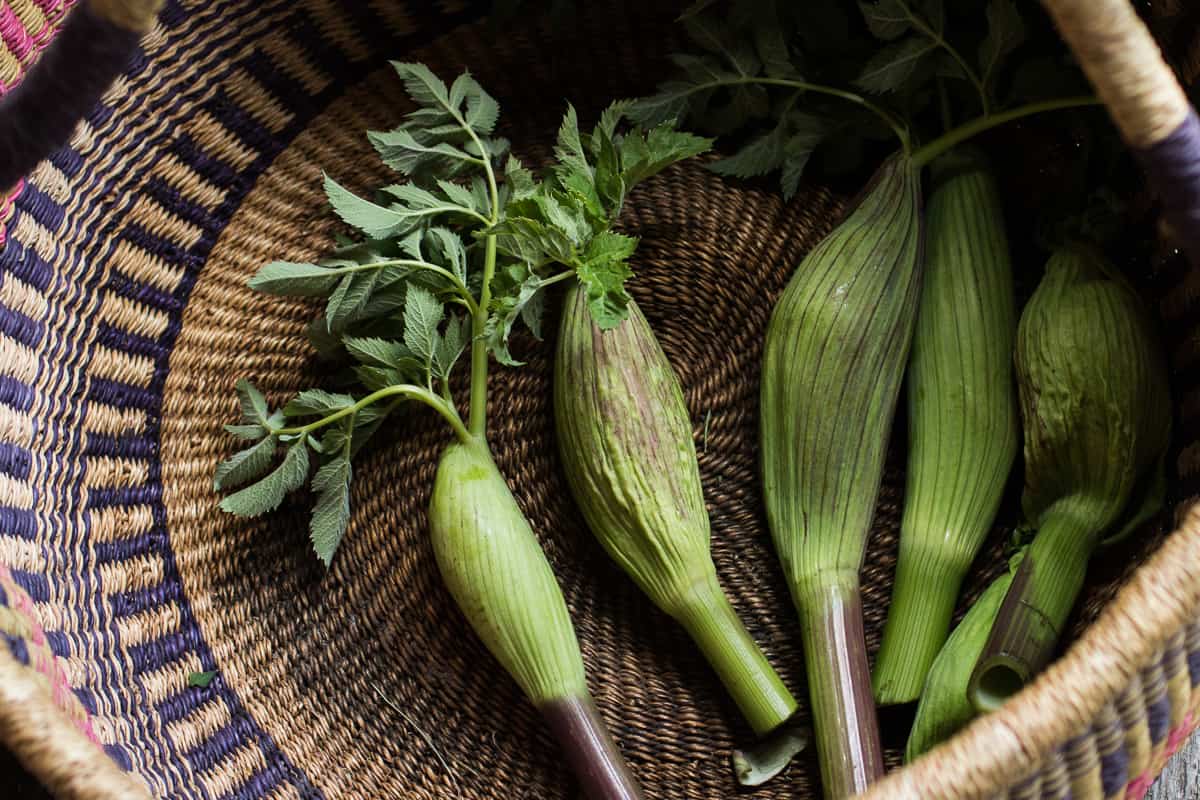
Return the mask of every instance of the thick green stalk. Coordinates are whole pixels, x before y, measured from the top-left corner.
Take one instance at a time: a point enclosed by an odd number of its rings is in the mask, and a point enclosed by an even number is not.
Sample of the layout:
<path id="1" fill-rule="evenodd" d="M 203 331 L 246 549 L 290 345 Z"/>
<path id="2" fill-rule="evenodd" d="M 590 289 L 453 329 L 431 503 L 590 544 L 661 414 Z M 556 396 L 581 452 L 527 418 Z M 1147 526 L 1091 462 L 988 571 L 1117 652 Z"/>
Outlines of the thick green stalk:
<path id="1" fill-rule="evenodd" d="M 641 796 L 597 715 L 591 707 L 579 646 L 560 587 L 536 538 L 482 440 L 449 445 L 439 464 L 429 511 L 430 531 L 435 557 L 449 591 L 484 644 L 545 715 L 592 800 L 632 800 Z"/>
<path id="2" fill-rule="evenodd" d="M 769 323 L 764 354 L 760 404 L 763 490 L 771 533 L 803 622 L 814 721 L 827 798 L 879 775 L 881 764 L 872 756 L 879 748 L 861 621 L 857 616 L 856 576 L 860 568 L 880 484 L 890 429 L 909 347 L 919 295 L 922 233 L 919 172 L 901 155 L 886 161 L 850 216 L 806 256 L 780 298 Z"/>
<path id="3" fill-rule="evenodd" d="M 796 702 L 739 621 L 721 589 L 710 554 L 710 524 L 704 500 L 690 420 L 678 378 L 636 303 L 630 302 L 628 318 L 611 330 L 602 331 L 590 316 L 585 292 L 575 283 L 566 292 L 555 366 L 555 416 L 564 468 L 571 490 L 591 530 L 613 559 L 627 572 L 655 604 L 682 623 L 699 645 L 756 733 L 765 734 L 785 722 L 796 710 Z"/>
<path id="4" fill-rule="evenodd" d="M 486 332 L 487 321 L 491 299 L 491 282 L 495 272 L 497 253 L 496 236 L 486 236 L 485 253 L 485 261 L 477 310 L 472 321 L 471 370 L 468 426 L 472 435 L 483 438 L 486 434 L 489 354 Z"/>
<path id="5" fill-rule="evenodd" d="M 797 703 L 748 632 L 720 587 L 714 572 L 707 581 L 694 587 L 694 591 L 673 613 L 700 648 L 755 733 L 761 736 L 773 731 L 789 719 L 797 711 Z"/>
<path id="6" fill-rule="evenodd" d="M 1130 516 L 1143 516 L 1152 505 L 1144 496 L 1156 483 L 1153 479 L 1169 441 L 1171 412 L 1165 362 L 1150 319 L 1136 294 L 1096 249 L 1083 246 L 1069 246 L 1054 253 L 1047 265 L 1045 276 L 1026 307 L 1019 328 L 1015 362 L 1024 432 L 1025 488 L 1022 501 L 1026 517 L 1038 530 L 1019 575 L 1013 580 L 972 681 L 973 700 L 980 709 L 994 708 L 1018 689 L 1049 661 L 1084 579 L 1088 559 L 1106 534 L 1120 529 Z"/>
<path id="7" fill-rule="evenodd" d="M 1096 523 L 1067 511 L 1049 514 L 1030 547 L 1000 607 L 990 635 L 980 655 L 970 680 L 970 699 L 979 712 L 993 711 L 1037 674 L 1052 658 L 1076 598 L 1082 589 L 1093 544 L 1091 532 Z"/>
<path id="8" fill-rule="evenodd" d="M 1016 328 L 1014 291 L 999 193 L 982 159 L 972 152 L 954 151 L 933 164 L 933 188 L 926 214 L 926 260 L 922 293 L 907 378 L 909 448 L 906 499 L 900 534 L 901 548 L 893 598 L 874 675 L 876 701 L 884 705 L 916 701 L 928 671 L 947 636 L 961 581 L 991 528 L 1018 446 L 1019 436 L 1012 359 Z"/>
<path id="9" fill-rule="evenodd" d="M 1049 112 L 1102 105 L 1098 98 L 1087 96 L 1078 96 L 1039 102 L 977 118 L 950 131 L 917 149 L 912 155 L 913 164 L 919 168 L 929 164 L 942 155 L 965 142 L 979 135 L 1002 125 L 1027 117 Z"/>
<path id="10" fill-rule="evenodd" d="M 1013 577 L 1011 563 L 1010 570 L 989 585 L 977 602 L 970 608 L 962 621 L 949 636 L 932 664 L 922 691 L 905 753 L 905 762 L 911 762 L 937 744 L 951 737 L 976 715 L 969 694 L 971 670 L 983 649 L 999 609 Z"/>
<path id="11" fill-rule="evenodd" d="M 876 702 L 881 706 L 912 702 L 919 697 L 929 670 L 948 636 L 966 568 L 959 561 L 949 562 L 939 553 L 922 552 L 915 543 L 906 545 L 903 539 L 881 647 L 876 659 L 872 678 Z"/>

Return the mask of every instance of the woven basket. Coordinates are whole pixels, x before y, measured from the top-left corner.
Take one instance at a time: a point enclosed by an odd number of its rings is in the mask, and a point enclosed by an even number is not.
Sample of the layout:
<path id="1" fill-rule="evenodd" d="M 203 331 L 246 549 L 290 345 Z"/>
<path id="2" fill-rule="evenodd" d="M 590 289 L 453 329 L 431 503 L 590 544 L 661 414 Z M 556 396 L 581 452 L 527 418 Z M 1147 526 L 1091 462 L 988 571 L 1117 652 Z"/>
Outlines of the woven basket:
<path id="1" fill-rule="evenodd" d="M 384 180 L 363 131 L 395 124 L 408 104 L 385 59 L 422 60 L 444 75 L 468 67 L 502 102 L 504 131 L 533 160 L 545 155 L 565 97 L 588 119 L 610 98 L 645 92 L 659 74 L 674 3 L 592 4 L 567 32 L 536 26 L 500 32 L 479 21 L 489 3 L 343 0 L 171 0 L 133 63 L 62 149 L 36 168 L 15 200 L 0 272 L 0 740 L 61 798 L 437 798 L 553 800 L 575 796 L 572 784 L 538 716 L 469 630 L 441 584 L 427 539 L 424 514 L 445 426 L 421 411 L 400 422 L 357 472 L 352 529 L 328 572 L 309 552 L 305 504 L 252 524 L 219 513 L 211 469 L 233 446 L 220 427 L 236 415 L 233 380 L 250 375 L 276 400 L 317 380 L 302 331 L 310 306 L 251 293 L 244 280 L 267 259 L 309 260 L 328 249 L 335 228 L 319 186 L 322 168 L 359 190 Z M 1098 567 L 1069 650 L 1013 702 L 871 791 L 869 798 L 1137 798 L 1200 719 L 1200 514 L 1187 510 L 1200 489 L 1200 273 L 1167 259 L 1147 281 L 1166 330 L 1178 416 L 1170 518 Z M 769 310 L 797 262 L 837 221 L 842 198 L 812 187 L 786 205 L 773 192 L 726 184 L 697 165 L 680 165 L 635 192 L 622 225 L 642 238 L 632 290 L 681 375 L 695 428 L 719 572 L 739 612 L 798 697 L 805 696 L 795 617 L 768 542 L 756 472 L 758 363 Z M 581 639 L 597 704 L 650 798 L 717 799 L 735 795 L 727 754 L 751 735 L 688 640 L 604 557 L 569 500 L 552 435 L 549 347 L 527 344 L 528 366 L 493 375 L 493 450 L 559 575 Z M 863 578 L 869 648 L 877 649 L 895 558 L 903 473 L 898 449 L 887 472 Z M 750 798 L 816 797 L 815 761 L 802 759 Z M 1008 512 L 970 586 L 984 584 L 1015 515 Z M 888 765 L 898 767 L 906 720 L 884 717 Z M 0 16 L 38 7 L 46 17 L 61 3 L 8 0 Z M 188 687 L 190 673 L 218 670 L 207 688 Z"/>

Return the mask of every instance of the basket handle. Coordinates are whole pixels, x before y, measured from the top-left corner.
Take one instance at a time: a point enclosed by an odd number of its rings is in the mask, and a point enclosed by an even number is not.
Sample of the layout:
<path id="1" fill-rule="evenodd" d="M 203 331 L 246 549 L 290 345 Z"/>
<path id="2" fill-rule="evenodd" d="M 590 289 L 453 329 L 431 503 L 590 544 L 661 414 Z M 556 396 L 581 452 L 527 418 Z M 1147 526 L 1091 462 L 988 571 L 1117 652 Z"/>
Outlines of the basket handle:
<path id="1" fill-rule="evenodd" d="M 8 190 L 45 158 L 67 142 L 79 121 L 90 111 L 113 81 L 126 67 L 140 37 L 152 27 L 163 0 L 86 0 L 68 16 L 60 32 L 20 83 L 0 101 L 0 191 Z"/>
<path id="2" fill-rule="evenodd" d="M 1175 238 L 1194 266 L 1200 267 L 1200 120 L 1151 34 L 1127 0 L 1042 0 L 1115 122 L 1121 134 L 1142 164 L 1151 185 L 1160 193 L 1163 204 L 1163 214 Z"/>

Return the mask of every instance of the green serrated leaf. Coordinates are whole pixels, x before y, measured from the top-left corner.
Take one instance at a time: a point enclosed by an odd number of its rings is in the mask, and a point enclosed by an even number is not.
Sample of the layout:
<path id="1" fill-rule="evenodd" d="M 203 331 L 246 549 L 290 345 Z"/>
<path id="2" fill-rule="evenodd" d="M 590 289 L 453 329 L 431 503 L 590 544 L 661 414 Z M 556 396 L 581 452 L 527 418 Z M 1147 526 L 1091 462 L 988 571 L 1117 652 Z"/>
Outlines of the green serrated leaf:
<path id="1" fill-rule="evenodd" d="M 372 238 L 383 239 L 406 232 L 415 225 L 410 216 L 363 199 L 340 186 L 330 176 L 325 176 L 325 190 L 330 203 L 339 218 Z"/>
<path id="2" fill-rule="evenodd" d="M 449 376 L 455 364 L 464 351 L 470 339 L 470 323 L 466 315 L 451 316 L 446 325 L 444 333 L 438 335 L 432 360 L 435 376 L 440 379 L 444 379 Z"/>
<path id="3" fill-rule="evenodd" d="M 423 231 L 416 230 L 398 240 L 398 246 L 402 254 L 407 256 L 415 260 L 424 260 L 422 249 L 422 244 L 424 236 Z"/>
<path id="4" fill-rule="evenodd" d="M 353 459 L 361 449 L 378 430 L 389 413 L 389 409 L 378 405 L 365 407 L 356 417 L 351 439 L 350 455 Z"/>
<path id="5" fill-rule="evenodd" d="M 714 15 L 698 15 L 684 19 L 684 26 L 689 38 L 702 48 L 723 58 L 739 77 L 751 77 L 759 73 L 762 65 L 755 53 L 752 45 L 732 33 L 722 20 Z"/>
<path id="6" fill-rule="evenodd" d="M 554 152 L 558 162 L 555 170 L 560 172 L 565 171 L 590 177 L 592 173 L 592 168 L 588 161 L 581 139 L 576 111 L 572 105 L 568 104 L 567 110 L 559 129 Z"/>
<path id="7" fill-rule="evenodd" d="M 314 264 L 277 261 L 264 266 L 248 281 L 248 285 L 257 291 L 278 295 L 299 296 L 321 296 L 327 294 L 339 279 L 340 273 L 336 270 Z"/>
<path id="8" fill-rule="evenodd" d="M 350 459 L 344 455 L 339 455 L 322 465 L 314 475 L 312 486 L 316 498 L 310 522 L 310 534 L 315 552 L 328 567 L 347 529 L 350 518 L 350 483 L 352 472 Z"/>
<path id="9" fill-rule="evenodd" d="M 340 336 L 330 333 L 327 321 L 323 315 L 315 319 L 306 326 L 305 332 L 310 343 L 321 359 L 331 359 L 340 355 L 342 350 Z"/>
<path id="10" fill-rule="evenodd" d="M 732 155 L 721 159 L 709 165 L 710 169 L 719 174 L 732 177 L 747 178 L 766 174 L 781 167 L 784 162 L 784 152 L 788 137 L 786 120 L 769 132 L 751 141 L 744 147 Z"/>
<path id="11" fill-rule="evenodd" d="M 476 198 L 469 187 L 462 184 L 440 179 L 438 179 L 437 185 L 451 202 L 459 206 L 481 212 L 485 210 L 477 207 L 476 206 Z"/>
<path id="12" fill-rule="evenodd" d="M 406 176 L 413 176 L 428 170 L 454 174 L 478 164 L 478 160 L 460 148 L 444 141 L 429 143 L 420 142 L 410 130 L 399 128 L 385 132 L 369 132 L 368 137 L 386 166 Z"/>
<path id="13" fill-rule="evenodd" d="M 380 275 L 380 270 L 367 270 L 369 271 L 351 273 L 345 276 L 330 296 L 326 304 L 325 315 L 328 330 L 332 333 L 338 333 L 345 330 L 347 326 L 361 317 L 361 313 L 374 291 Z"/>
<path id="14" fill-rule="evenodd" d="M 267 425 L 269 411 L 265 397 L 252 383 L 245 379 L 240 379 L 235 386 L 238 395 L 243 417 L 246 422 Z"/>
<path id="15" fill-rule="evenodd" d="M 512 194 L 510 199 L 520 199 L 533 194 L 536 187 L 532 172 L 525 168 L 516 157 L 510 155 L 505 166 L 505 182 L 510 188 Z"/>
<path id="16" fill-rule="evenodd" d="M 425 65 L 420 63 L 405 63 L 392 61 L 392 65 L 404 83 L 407 92 L 414 101 L 421 105 L 442 108 L 450 108 L 449 95 L 445 83 L 439 78 Z"/>
<path id="17" fill-rule="evenodd" d="M 900 0 L 859 0 L 858 4 L 868 28 L 875 37 L 887 41 L 895 40 L 912 28 L 912 20 L 906 4 Z"/>
<path id="18" fill-rule="evenodd" d="M 854 83 L 866 91 L 883 94 L 898 91 L 905 87 L 923 60 L 936 50 L 936 45 L 924 38 L 910 37 L 885 47 L 870 59 Z"/>
<path id="19" fill-rule="evenodd" d="M 634 101 L 627 99 L 613 101 L 602 113 L 596 127 L 596 132 L 610 139 L 615 136 L 617 126 L 625 116 Z"/>
<path id="20" fill-rule="evenodd" d="M 313 388 L 302 391 L 295 396 L 283 409 L 286 417 L 322 416 L 354 405 L 356 401 L 351 395 L 329 393 L 325 390 Z"/>
<path id="21" fill-rule="evenodd" d="M 496 281 L 497 290 L 493 298 L 492 310 L 488 321 L 487 338 L 490 349 L 497 361 L 508 366 L 517 366 L 522 363 L 512 356 L 508 346 L 513 326 L 522 315 L 525 307 L 543 290 L 543 279 L 531 273 L 525 265 L 510 265 Z"/>
<path id="22" fill-rule="evenodd" d="M 799 74 L 792 59 L 782 26 L 775 24 L 764 24 L 756 27 L 753 33 L 754 45 L 764 73 L 770 78 L 798 78 Z"/>
<path id="23" fill-rule="evenodd" d="M 533 292 L 526 300 L 520 309 L 521 319 L 533 335 L 539 340 L 543 338 L 542 329 L 542 320 L 544 313 L 546 292 L 540 288 Z"/>
<path id="24" fill-rule="evenodd" d="M 410 284 L 407 291 L 404 315 L 404 342 L 418 360 L 426 364 L 432 363 L 438 327 L 443 317 L 443 304 L 429 291 L 419 286 Z"/>
<path id="25" fill-rule="evenodd" d="M 619 151 L 613 138 L 598 126 L 592 140 L 595 162 L 594 186 L 601 217 L 606 221 L 619 215 L 628 189 Z M 587 233 L 573 238 L 574 243 L 580 244 L 585 236 L 590 233 L 592 227 L 587 214 L 587 203 L 578 204 L 578 217 L 582 228 L 586 229 Z"/>
<path id="26" fill-rule="evenodd" d="M 288 494 L 302 486 L 308 476 L 309 462 L 308 449 L 302 441 L 289 447 L 283 462 L 275 469 L 259 481 L 223 499 L 219 508 L 229 513 L 244 517 L 256 517 L 276 509 Z"/>
<path id="27" fill-rule="evenodd" d="M 260 424 L 244 424 L 240 425 L 228 424 L 223 427 L 227 432 L 240 439 L 247 440 L 257 440 L 267 435 L 268 430 Z"/>
<path id="28" fill-rule="evenodd" d="M 431 192 L 415 184 L 409 183 L 391 185 L 383 187 L 382 191 L 399 202 L 403 207 L 403 211 L 410 213 L 446 208 L 451 205 Z"/>
<path id="29" fill-rule="evenodd" d="M 653 128 L 643 134 L 635 130 L 621 140 L 620 145 L 623 178 L 628 189 L 675 163 L 707 151 L 712 145 L 713 140 L 678 130 L 672 124 L 664 123 Z"/>
<path id="30" fill-rule="evenodd" d="M 980 46 L 979 60 L 982 79 L 986 82 L 990 80 L 1005 58 L 1024 41 L 1026 34 L 1024 23 L 1013 0 L 989 0 L 986 12 L 988 23 L 988 32 Z"/>
<path id="31" fill-rule="evenodd" d="M 361 365 L 353 366 L 353 371 L 359 382 L 368 390 L 374 392 L 392 386 L 408 382 L 405 376 L 399 370 L 392 368 Z M 419 368 L 422 373 L 425 367 L 419 364 Z"/>
<path id="32" fill-rule="evenodd" d="M 414 358 L 412 353 L 402 342 L 371 337 L 344 337 L 342 341 L 348 352 L 356 359 L 364 364 L 387 367 L 398 368 L 403 361 Z"/>
<path id="33" fill-rule="evenodd" d="M 213 486 L 215 491 L 221 491 L 241 485 L 264 475 L 273 463 L 277 443 L 274 437 L 268 436 L 252 446 L 237 453 L 219 465 L 214 474 Z"/>
<path id="34" fill-rule="evenodd" d="M 498 102 L 491 96 L 476 82 L 464 74 L 459 80 L 466 78 L 469 84 L 466 94 L 467 107 L 465 117 L 467 123 L 472 129 L 481 134 L 491 134 L 498 119 L 500 110 Z"/>
<path id="35" fill-rule="evenodd" d="M 496 234 L 497 247 L 500 252 L 517 259 L 530 266 L 532 271 L 546 264 L 555 262 L 569 264 L 574 260 L 575 256 L 571 242 L 564 233 L 537 220 L 526 218 L 508 218 L 492 229 Z"/>
<path id="36" fill-rule="evenodd" d="M 433 227 L 426 233 L 435 245 L 433 249 L 439 256 L 439 264 L 449 269 L 465 285 L 467 278 L 467 253 L 461 237 L 449 229 L 442 227 Z"/>
<path id="37" fill-rule="evenodd" d="M 612 232 L 603 232 L 594 237 L 576 270 L 576 274 L 587 295 L 589 311 L 599 327 L 606 330 L 614 327 L 626 318 L 629 297 L 624 288 L 625 281 L 632 275 L 627 260 L 636 248 L 637 239 Z"/>
<path id="38" fill-rule="evenodd" d="M 628 117 L 638 124 L 645 126 L 654 126 L 665 122 L 683 119 L 688 115 L 689 106 L 699 98 L 696 84 L 688 81 L 673 80 L 662 83 L 656 93 L 648 97 L 640 98 L 632 102 L 626 112 Z"/>

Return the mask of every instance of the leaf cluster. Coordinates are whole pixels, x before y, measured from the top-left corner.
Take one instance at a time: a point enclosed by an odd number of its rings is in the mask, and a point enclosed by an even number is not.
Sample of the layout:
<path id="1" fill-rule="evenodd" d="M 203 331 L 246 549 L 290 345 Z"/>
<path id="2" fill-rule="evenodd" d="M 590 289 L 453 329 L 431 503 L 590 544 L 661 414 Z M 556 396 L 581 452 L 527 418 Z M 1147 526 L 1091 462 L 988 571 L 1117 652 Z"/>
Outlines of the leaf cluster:
<path id="1" fill-rule="evenodd" d="M 620 102 L 606 109 L 590 133 L 581 132 L 575 109 L 569 105 L 556 137 L 555 161 L 539 181 L 514 158 L 510 158 L 505 175 L 511 194 L 502 220 L 488 232 L 497 236 L 497 246 L 507 261 L 498 271 L 489 324 L 489 341 L 498 361 L 516 364 L 508 350 L 507 341 L 518 318 L 539 338 L 545 288 L 565 276 L 577 279 L 585 290 L 593 319 L 605 330 L 625 319 L 629 299 L 624 284 L 632 273 L 628 262 L 638 240 L 611 230 L 631 188 L 674 163 L 703 152 L 711 146 L 711 140 L 676 130 L 671 122 L 622 132 L 617 129 L 628 107 Z"/>
<path id="2" fill-rule="evenodd" d="M 347 365 L 344 393 L 308 388 L 278 410 L 271 410 L 261 392 L 247 380 L 238 383 L 243 419 L 226 429 L 247 444 L 215 470 L 214 489 L 229 492 L 220 508 L 242 517 L 256 517 L 276 509 L 287 495 L 308 483 L 316 498 L 309 528 L 315 551 L 328 565 L 349 524 L 352 460 L 390 414 L 406 400 L 419 400 L 440 413 L 461 438 L 469 435 L 450 390 L 451 375 L 467 348 L 488 348 L 500 362 L 515 364 L 507 341 L 518 318 L 539 336 L 546 288 L 561 279 L 576 279 L 585 287 L 594 319 L 605 328 L 624 319 L 628 298 L 624 286 L 636 240 L 610 230 L 632 186 L 675 162 L 707 149 L 711 141 L 674 130 L 670 124 L 619 131 L 627 107 L 620 103 L 606 110 L 591 133 L 581 133 L 574 109 L 569 107 L 558 133 L 554 164 L 538 177 L 509 152 L 509 141 L 494 134 L 500 105 L 467 73 L 448 85 L 422 64 L 393 63 L 415 106 L 394 130 L 368 133 L 379 158 L 399 176 L 370 197 L 360 196 L 326 175 L 323 186 L 333 211 L 356 235 L 340 238 L 331 256 L 313 263 L 275 262 L 263 266 L 248 284 L 264 293 L 320 299 L 324 308 L 308 327 L 309 338 L 320 355 Z M 472 401 L 486 383 L 486 358 L 471 369 Z"/>
<path id="3" fill-rule="evenodd" d="M 323 186 L 332 209 L 358 236 L 341 239 L 331 256 L 316 263 L 274 262 L 263 266 L 248 284 L 265 293 L 323 299 L 323 311 L 307 328 L 314 347 L 324 356 L 350 362 L 350 393 L 333 393 L 317 388 L 302 391 L 282 408 L 271 412 L 261 392 L 247 380 L 238 383 L 243 419 L 226 430 L 250 444 L 218 467 L 213 480 L 216 491 L 235 490 L 221 501 L 223 511 L 254 518 L 276 509 L 288 494 L 309 483 L 315 498 L 309 529 L 316 552 L 328 565 L 349 524 L 352 459 L 404 399 L 421 399 L 454 421 L 458 416 L 449 392 L 449 377 L 469 344 L 481 287 L 482 245 L 475 234 L 493 224 L 507 198 L 506 188 L 495 184 L 494 169 L 508 153 L 509 141 L 494 135 L 500 105 L 467 73 L 448 86 L 422 64 L 393 64 L 416 106 L 394 130 L 367 134 L 379 156 L 401 179 L 366 199 L 326 176 Z"/>
<path id="4" fill-rule="evenodd" d="M 908 141 L 931 116 L 948 125 L 963 112 L 989 115 L 999 104 L 997 87 L 1012 55 L 1026 39 L 1026 27 L 1014 0 L 998 0 L 947 9 L 942 0 L 860 0 L 852 11 L 839 0 L 815 0 L 802 4 L 784 4 L 771 0 L 698 0 L 681 18 L 691 48 L 672 57 L 676 73 L 652 95 L 631 105 L 630 116 L 647 125 L 670 119 L 693 123 L 705 132 L 728 138 L 730 154 L 710 166 L 720 174 L 744 178 L 779 173 L 784 195 L 793 196 L 816 148 L 827 148 L 827 164 L 853 166 L 864 151 L 895 133 Z M 1011 92 L 1006 101 L 1020 100 L 1018 92 Z"/>

